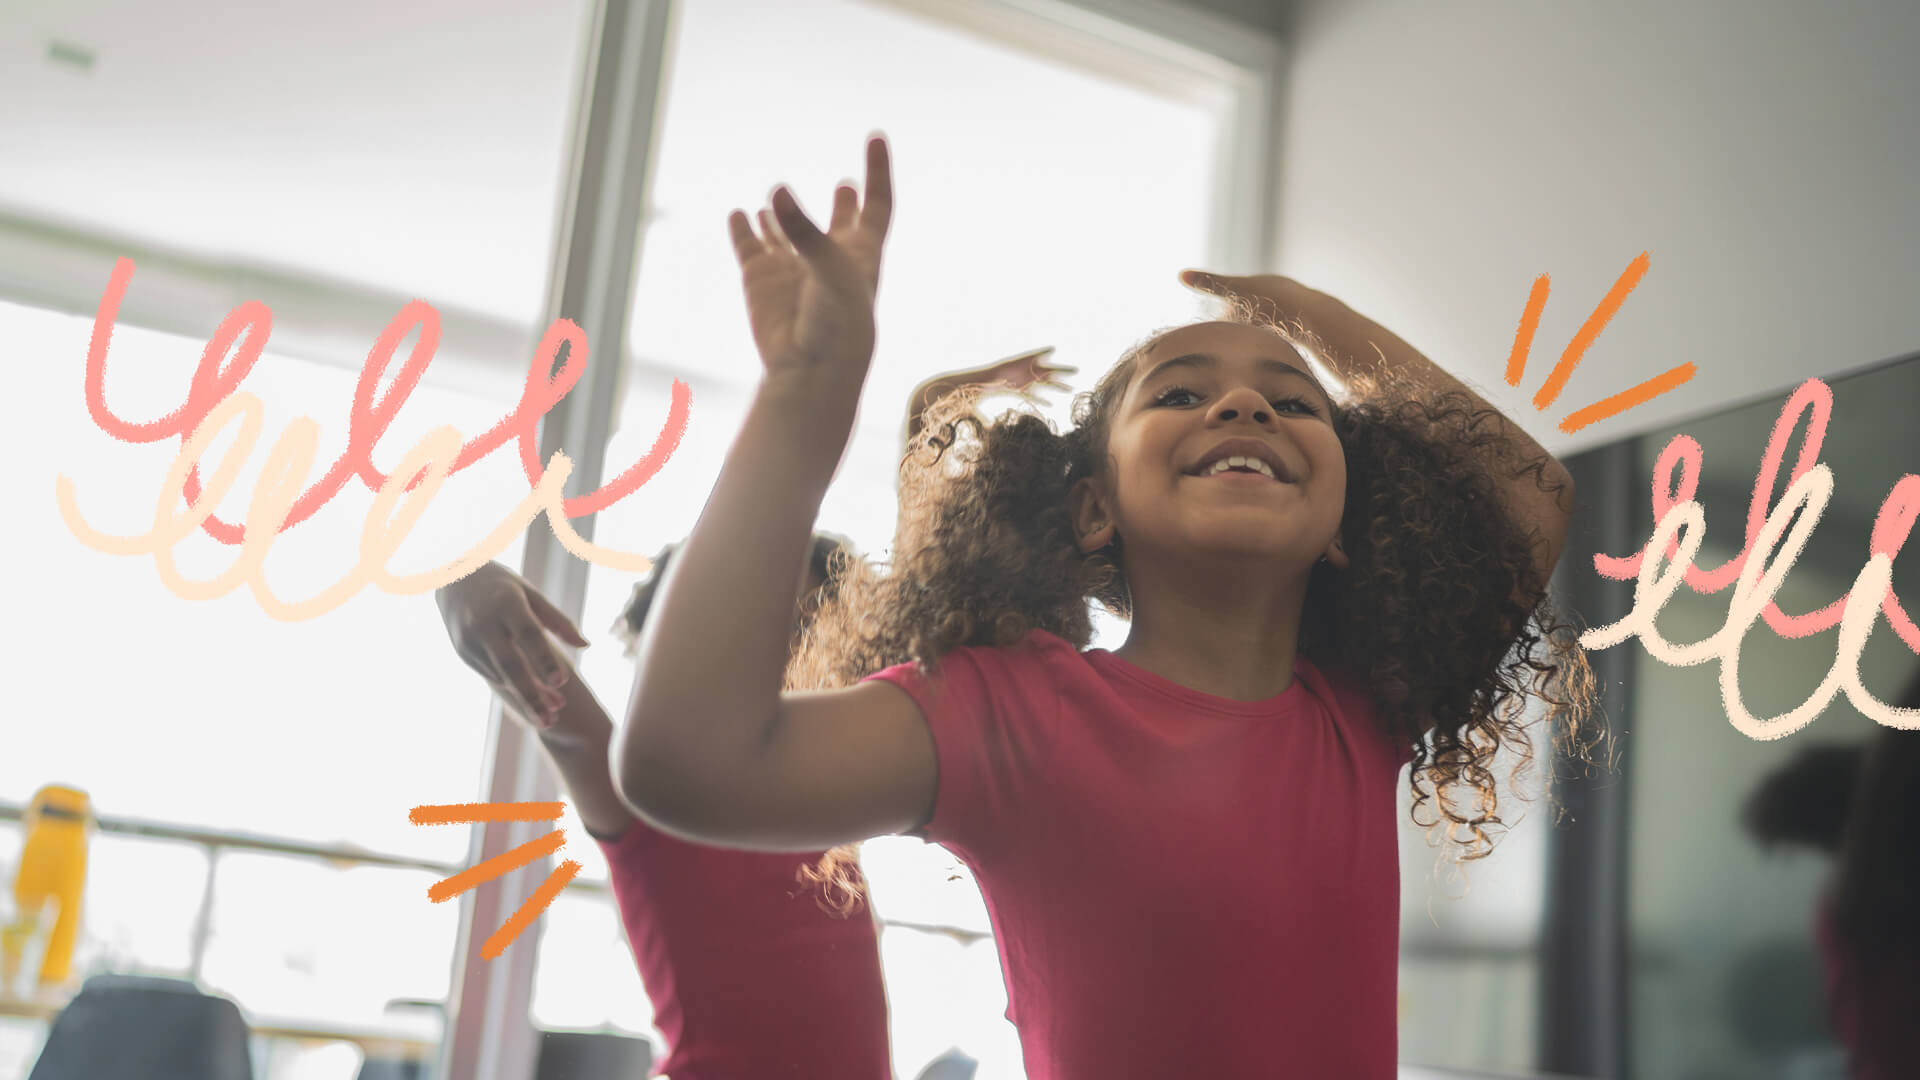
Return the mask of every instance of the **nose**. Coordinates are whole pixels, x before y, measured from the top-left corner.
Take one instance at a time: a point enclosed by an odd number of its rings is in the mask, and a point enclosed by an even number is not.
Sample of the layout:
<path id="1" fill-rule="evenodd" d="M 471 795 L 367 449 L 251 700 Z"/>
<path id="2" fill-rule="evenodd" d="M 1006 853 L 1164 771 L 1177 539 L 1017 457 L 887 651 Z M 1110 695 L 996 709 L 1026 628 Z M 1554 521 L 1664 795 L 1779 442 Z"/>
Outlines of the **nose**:
<path id="1" fill-rule="evenodd" d="M 1210 411 L 1209 420 L 1216 423 L 1223 423 L 1248 418 L 1257 425 L 1264 427 L 1276 425 L 1276 414 L 1263 395 L 1250 387 L 1240 387 L 1218 397 Z"/>

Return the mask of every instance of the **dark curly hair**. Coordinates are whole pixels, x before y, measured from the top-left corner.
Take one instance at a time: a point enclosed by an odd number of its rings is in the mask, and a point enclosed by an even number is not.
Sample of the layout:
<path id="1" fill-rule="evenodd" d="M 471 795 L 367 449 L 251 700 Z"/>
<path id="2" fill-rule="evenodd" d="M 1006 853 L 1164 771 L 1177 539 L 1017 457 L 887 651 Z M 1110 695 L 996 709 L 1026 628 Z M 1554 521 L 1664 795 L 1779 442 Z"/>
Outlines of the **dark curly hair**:
<path id="1" fill-rule="evenodd" d="M 1522 459 L 1503 416 L 1466 394 L 1351 382 L 1331 419 L 1346 456 L 1348 478 L 1341 534 L 1351 565 L 1343 571 L 1322 563 L 1311 570 L 1299 650 L 1318 666 L 1343 673 L 1370 691 L 1382 725 L 1412 748 L 1413 818 L 1424 827 L 1444 830 L 1467 860 L 1486 855 L 1503 825 L 1492 761 L 1503 748 L 1516 756 L 1515 775 L 1534 759 L 1524 711 L 1530 698 L 1541 703 L 1555 736 L 1584 760 L 1596 739 L 1586 728 L 1594 696 L 1593 677 L 1573 632 L 1546 602 L 1546 582 L 1534 563 L 1534 536 L 1508 514 L 1496 484 L 1528 475 L 1548 491 L 1550 458 Z M 1015 411 L 985 422 L 964 390 L 936 404 L 902 462 L 900 525 L 890 568 L 850 567 L 834 601 L 820 610 L 789 672 L 790 686 L 809 688 L 843 687 L 887 666 L 914 661 L 930 672 L 944 654 L 966 646 L 1006 647 L 1041 629 L 1085 649 L 1092 636 L 1089 600 L 1125 619 L 1131 610 L 1121 541 L 1088 555 L 1079 551 L 1068 492 L 1103 467 L 1110 424 L 1142 358 L 1169 329 L 1134 345 L 1074 407 L 1074 427 L 1062 435 L 1039 416 Z M 1268 330 L 1306 352 L 1320 351 L 1310 334 L 1235 302 L 1225 319 Z M 812 872 L 828 884 L 847 884 L 841 848 Z"/>
<path id="2" fill-rule="evenodd" d="M 627 603 L 611 629 L 611 633 L 624 643 L 628 655 L 632 656 L 640 632 L 649 614 L 654 597 L 670 562 L 681 546 L 680 541 L 666 545 L 654 558 L 648 575 L 634 585 Z M 833 596 L 846 566 L 857 560 L 850 543 L 844 538 L 828 532 L 815 532 L 809 551 L 809 570 L 822 583 L 813 603 L 815 611 Z"/>

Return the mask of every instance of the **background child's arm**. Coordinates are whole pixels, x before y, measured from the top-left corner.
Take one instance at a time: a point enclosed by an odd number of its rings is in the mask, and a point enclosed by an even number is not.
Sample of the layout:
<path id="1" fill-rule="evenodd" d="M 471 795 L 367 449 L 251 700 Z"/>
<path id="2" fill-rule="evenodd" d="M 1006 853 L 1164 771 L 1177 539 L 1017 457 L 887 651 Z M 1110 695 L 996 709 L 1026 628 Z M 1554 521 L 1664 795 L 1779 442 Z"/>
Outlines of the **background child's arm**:
<path id="1" fill-rule="evenodd" d="M 984 366 L 940 375 L 922 382 L 909 397 L 905 439 L 910 441 L 921 432 L 925 412 L 933 404 L 950 393 L 969 387 L 1003 387 L 1031 400 L 1037 398 L 1034 387 L 1043 386 L 1062 391 L 1071 389 L 1058 377 L 1076 372 L 1074 367 L 1050 364 L 1045 361 L 1053 352 L 1053 347 L 1044 347 Z"/>
<path id="2" fill-rule="evenodd" d="M 934 748 L 923 717 L 905 692 L 887 684 L 865 684 L 849 690 L 782 697 L 794 601 L 818 509 L 851 432 L 858 395 L 874 350 L 873 300 L 892 203 L 886 144 L 870 142 L 865 207 L 849 185 L 837 189 L 830 228 L 819 232 L 784 188 L 776 190 L 758 235 L 743 213 L 729 219 L 756 344 L 766 370 L 701 516 L 661 582 L 637 647 L 639 671 L 626 723 L 615 737 L 614 766 L 618 790 L 648 821 L 691 839 L 735 847 L 810 850 L 917 827 L 930 813 L 935 784 Z"/>
<path id="3" fill-rule="evenodd" d="M 1573 481 L 1564 466 L 1515 423 L 1404 340 L 1333 297 L 1281 275 L 1229 276 L 1187 271 L 1182 274 L 1182 282 L 1203 292 L 1244 297 L 1280 318 L 1297 320 L 1326 346 L 1329 355 L 1321 357 L 1339 378 L 1381 378 L 1436 394 L 1460 393 L 1498 417 L 1516 459 L 1545 462 L 1537 477 L 1531 470 L 1515 475 L 1510 467 L 1493 472 L 1512 515 L 1536 534 L 1536 563 L 1544 581 L 1558 560 L 1565 542 L 1573 501 Z"/>
<path id="4" fill-rule="evenodd" d="M 501 697 L 509 712 L 537 734 L 586 829 L 603 838 L 616 838 L 633 823 L 633 817 L 614 789 L 609 758 L 612 723 L 588 687 L 548 639 L 549 632 L 578 647 L 588 642 L 561 612 L 509 568 L 491 562 L 473 574 L 437 591 L 436 599 L 455 650 Z"/>

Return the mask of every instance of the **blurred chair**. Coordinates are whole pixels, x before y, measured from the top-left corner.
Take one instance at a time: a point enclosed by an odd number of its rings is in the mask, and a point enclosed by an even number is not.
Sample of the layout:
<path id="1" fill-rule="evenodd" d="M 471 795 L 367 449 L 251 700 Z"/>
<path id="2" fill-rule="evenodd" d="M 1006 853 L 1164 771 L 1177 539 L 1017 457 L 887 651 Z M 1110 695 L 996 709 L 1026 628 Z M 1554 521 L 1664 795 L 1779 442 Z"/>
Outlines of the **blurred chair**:
<path id="1" fill-rule="evenodd" d="M 649 1041 L 643 1038 L 599 1033 L 545 1031 L 542 1035 L 534 1080 L 645 1080 L 652 1066 L 653 1050 Z"/>
<path id="2" fill-rule="evenodd" d="M 427 1067 L 426 1062 L 388 1058 L 369 1057 L 364 1060 L 356 1076 L 356 1080 L 425 1080 Z"/>
<path id="3" fill-rule="evenodd" d="M 206 994 L 186 981 L 124 976 L 94 976 L 57 1016 L 28 1080 L 253 1080 L 248 1028 L 237 1006 L 230 1000 Z"/>
<path id="4" fill-rule="evenodd" d="M 918 1075 L 917 1080 L 973 1080 L 978 1068 L 978 1062 L 957 1049 L 951 1049 L 930 1062 Z"/>

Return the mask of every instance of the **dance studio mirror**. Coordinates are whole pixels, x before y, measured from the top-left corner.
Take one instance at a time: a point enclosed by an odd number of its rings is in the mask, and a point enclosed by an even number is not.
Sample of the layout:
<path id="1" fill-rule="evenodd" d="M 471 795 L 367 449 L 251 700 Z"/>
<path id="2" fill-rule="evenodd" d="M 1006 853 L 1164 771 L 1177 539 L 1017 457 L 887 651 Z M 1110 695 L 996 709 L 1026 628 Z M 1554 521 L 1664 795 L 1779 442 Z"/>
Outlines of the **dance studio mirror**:
<path id="1" fill-rule="evenodd" d="M 1912 1007 L 1920 1001 L 1920 966 L 1912 947 L 1920 911 L 1920 732 L 1896 731 L 1867 720 L 1842 697 L 1808 726 L 1783 738 L 1757 742 L 1729 726 L 1717 664 L 1673 668 L 1627 644 L 1633 658 L 1621 713 L 1627 720 L 1619 782 L 1628 792 L 1625 831 L 1628 1022 L 1633 1076 L 1735 1078 L 1846 1077 L 1845 1044 L 1867 1039 L 1881 1076 L 1920 1075 Z M 1866 557 L 1876 515 L 1894 484 L 1920 464 L 1920 357 L 1828 379 L 1834 402 L 1820 458 L 1834 475 L 1833 499 L 1776 599 L 1786 614 L 1812 613 L 1846 594 Z M 1757 471 L 1788 395 L 1782 393 L 1634 439 L 1634 536 L 1649 536 L 1653 523 L 1646 483 L 1661 452 L 1677 435 L 1690 435 L 1705 449 L 1698 496 L 1709 523 L 1697 566 L 1716 569 L 1740 551 Z M 1755 717 L 1781 715 L 1813 695 L 1835 660 L 1837 627 L 1788 641 L 1761 621 L 1743 643 L 1738 686 Z M 1920 660 L 1882 620 L 1859 662 L 1862 681 L 1877 698 L 1910 708 L 1920 704 Z M 1683 587 L 1659 620 L 1668 640 L 1687 643 L 1708 636 L 1725 621 L 1731 589 L 1705 596 Z M 1920 597 L 1920 562 L 1908 554 L 1894 562 L 1894 590 L 1909 611 Z M 1787 448 L 1774 496 L 1784 489 L 1809 426 L 1803 418 Z"/>

